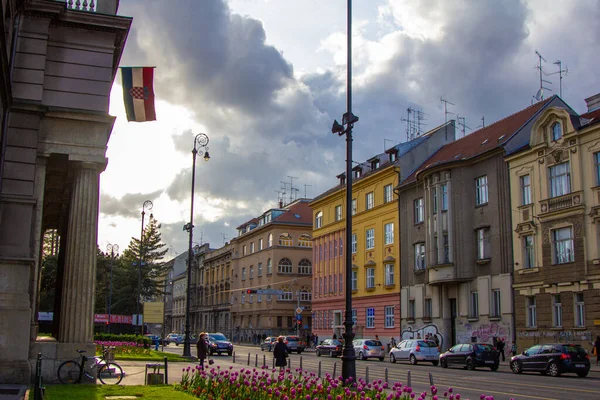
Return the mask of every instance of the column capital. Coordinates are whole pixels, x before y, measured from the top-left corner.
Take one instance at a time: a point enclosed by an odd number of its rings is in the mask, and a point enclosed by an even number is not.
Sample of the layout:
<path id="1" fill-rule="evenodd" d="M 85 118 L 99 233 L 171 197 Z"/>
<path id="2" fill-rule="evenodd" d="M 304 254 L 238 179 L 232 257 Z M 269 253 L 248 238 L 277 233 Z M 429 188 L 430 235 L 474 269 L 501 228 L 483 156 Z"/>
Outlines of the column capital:
<path id="1" fill-rule="evenodd" d="M 82 169 L 95 171 L 99 174 L 103 172 L 107 166 L 107 162 L 101 163 L 94 162 L 88 161 L 72 161 L 71 164 L 72 165 L 74 169 L 78 170 Z"/>

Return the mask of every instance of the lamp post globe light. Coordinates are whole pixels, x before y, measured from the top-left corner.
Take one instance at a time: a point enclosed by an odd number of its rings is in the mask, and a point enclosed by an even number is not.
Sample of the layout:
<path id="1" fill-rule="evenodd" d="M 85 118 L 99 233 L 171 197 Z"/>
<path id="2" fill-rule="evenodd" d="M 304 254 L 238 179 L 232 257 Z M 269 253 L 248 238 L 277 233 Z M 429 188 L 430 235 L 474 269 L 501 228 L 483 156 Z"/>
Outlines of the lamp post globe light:
<path id="1" fill-rule="evenodd" d="M 344 343 L 341 359 L 342 359 L 342 376 L 345 382 L 356 383 L 356 357 L 352 341 L 354 340 L 352 310 L 352 253 L 348 250 L 352 248 L 352 197 L 352 131 L 354 124 L 360 119 L 352 113 L 351 58 L 352 50 L 351 41 L 351 9 L 352 1 L 348 0 L 347 5 L 347 111 L 343 116 L 342 125 L 335 119 L 332 128 L 332 133 L 340 135 L 346 135 L 346 206 L 345 247 L 346 251 L 345 256 L 345 311 L 343 324 L 345 328 L 343 335 Z"/>
<path id="2" fill-rule="evenodd" d="M 108 254 L 110 252 L 109 275 L 109 290 L 107 310 L 108 316 L 108 332 L 110 333 L 112 297 L 112 291 L 113 287 L 112 283 L 113 273 L 113 266 L 115 255 L 118 256 L 119 246 L 116 244 L 111 244 L 109 243 L 106 248 Z"/>
<path id="3" fill-rule="evenodd" d="M 143 257 L 144 227 L 144 222 L 146 210 L 151 211 L 153 207 L 152 201 L 146 200 L 143 204 L 141 215 L 142 215 L 141 225 L 140 244 L 140 250 L 138 262 L 137 264 L 138 268 L 138 286 L 136 302 L 136 318 L 138 318 L 136 324 L 140 326 L 139 333 L 143 335 L 143 323 L 139 320 L 140 316 L 140 305 L 142 298 L 142 275 Z M 153 214 L 150 214 L 151 219 Z"/>
<path id="4" fill-rule="evenodd" d="M 193 157 L 192 173 L 191 194 L 190 222 L 184 225 L 183 230 L 187 231 L 189 235 L 189 242 L 187 266 L 186 310 L 185 315 L 185 335 L 184 342 L 183 357 L 191 357 L 191 338 L 190 325 L 191 281 L 192 270 L 194 262 L 193 245 L 193 223 L 195 174 L 196 158 L 199 153 L 207 162 L 210 158 L 208 148 L 209 139 L 207 135 L 203 133 L 201 133 L 195 136 L 192 153 Z"/>

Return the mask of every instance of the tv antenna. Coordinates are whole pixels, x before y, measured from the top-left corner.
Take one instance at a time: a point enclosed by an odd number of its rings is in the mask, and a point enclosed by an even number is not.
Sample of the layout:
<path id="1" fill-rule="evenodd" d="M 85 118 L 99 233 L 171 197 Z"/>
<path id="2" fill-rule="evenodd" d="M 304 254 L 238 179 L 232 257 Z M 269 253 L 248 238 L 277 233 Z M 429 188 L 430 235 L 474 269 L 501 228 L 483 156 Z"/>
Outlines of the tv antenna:
<path id="1" fill-rule="evenodd" d="M 383 141 L 384 139 L 384 153 L 387 149 L 386 146 L 386 142 L 389 141 L 393 143 L 395 143 L 395 141 L 390 139 L 385 139 L 384 137 Z"/>
<path id="2" fill-rule="evenodd" d="M 409 106 L 407 109 L 407 118 L 401 118 L 401 121 L 407 122 L 406 135 L 407 135 L 406 140 L 410 141 L 421 135 L 421 125 L 425 125 L 421 122 L 425 119 L 426 114 L 421 111 Z M 385 148 L 385 141 L 384 146 Z"/>
<path id="3" fill-rule="evenodd" d="M 223 245 L 225 245 L 226 241 L 226 235 L 225 233 L 221 233 L 223 241 Z"/>
<path id="4" fill-rule="evenodd" d="M 296 179 L 300 179 L 297 177 L 292 176 L 288 176 L 286 177 L 290 178 L 290 203 L 295 200 L 295 198 L 294 193 L 299 190 L 298 189 L 293 187 L 293 180 Z"/>
<path id="5" fill-rule="evenodd" d="M 462 117 L 457 114 L 457 122 L 459 126 L 460 128 L 461 126 L 462 137 L 465 137 L 466 135 L 466 129 L 473 130 L 468 126 L 466 124 L 466 118 L 464 117 Z"/>
<path id="6" fill-rule="evenodd" d="M 440 98 L 440 102 L 444 103 L 444 107 L 445 123 L 445 137 L 446 141 L 448 139 L 447 130 L 447 124 L 448 120 L 447 118 L 448 114 L 455 114 L 447 110 L 447 105 L 449 104 L 453 106 L 456 105 L 441 97 Z"/>
<path id="7" fill-rule="evenodd" d="M 311 187 L 313 185 L 308 184 L 304 184 L 304 198 L 307 198 L 307 187 Z"/>
<path id="8" fill-rule="evenodd" d="M 279 205 L 282 201 L 282 191 L 276 190 L 273 191 L 277 193 L 277 203 L 278 207 Z"/>
<path id="9" fill-rule="evenodd" d="M 561 60 L 558 60 L 553 63 L 554 65 L 558 65 L 558 70 L 559 71 L 548 74 L 548 76 L 552 75 L 559 74 L 559 95 L 562 99 L 562 86 L 563 72 L 565 77 L 566 76 L 568 72 L 568 68 L 566 66 L 564 70 L 562 68 L 562 64 Z"/>
<path id="10" fill-rule="evenodd" d="M 480 128 L 485 128 L 485 118 L 483 115 L 481 118 L 482 124 L 475 129 Z"/>
<path id="11" fill-rule="evenodd" d="M 544 88 L 544 83 L 551 84 L 551 82 L 547 80 L 543 79 L 543 74 L 544 76 L 542 61 L 547 62 L 541 54 L 540 54 L 536 49 L 535 52 L 538 57 L 538 65 L 534 68 L 539 70 L 539 79 L 540 87 L 534 97 L 537 101 L 541 101 L 544 100 L 544 89 L 552 91 L 550 90 L 552 89 L 545 87 Z"/>

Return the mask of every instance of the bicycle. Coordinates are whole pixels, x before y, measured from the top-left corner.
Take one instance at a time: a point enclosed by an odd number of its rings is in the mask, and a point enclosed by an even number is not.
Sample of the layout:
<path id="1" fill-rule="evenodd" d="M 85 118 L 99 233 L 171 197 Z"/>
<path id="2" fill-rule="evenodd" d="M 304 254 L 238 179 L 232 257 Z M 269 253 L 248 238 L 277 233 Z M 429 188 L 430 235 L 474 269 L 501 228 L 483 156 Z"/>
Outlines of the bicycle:
<path id="1" fill-rule="evenodd" d="M 111 384 L 116 385 L 120 383 L 123 378 L 123 372 L 122 368 L 111 360 L 109 348 L 102 346 L 102 356 L 91 358 L 92 362 L 88 364 L 89 357 L 85 356 L 86 350 L 77 350 L 80 356 L 80 361 L 74 360 L 65 361 L 58 367 L 57 375 L 60 382 L 64 384 L 74 384 L 81 383 L 84 375 L 90 380 L 94 380 L 93 370 L 98 368 L 97 378 L 104 384 Z"/>

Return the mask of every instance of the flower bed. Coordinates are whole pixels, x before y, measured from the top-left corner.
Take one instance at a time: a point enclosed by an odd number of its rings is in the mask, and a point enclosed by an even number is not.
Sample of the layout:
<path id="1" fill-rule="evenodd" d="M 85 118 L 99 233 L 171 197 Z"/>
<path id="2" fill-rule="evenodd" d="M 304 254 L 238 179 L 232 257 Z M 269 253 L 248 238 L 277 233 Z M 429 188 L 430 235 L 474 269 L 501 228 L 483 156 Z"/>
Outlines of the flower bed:
<path id="1" fill-rule="evenodd" d="M 102 351 L 102 346 L 107 346 L 115 348 L 115 355 L 118 356 L 145 355 L 149 355 L 152 351 L 148 348 L 142 343 L 131 342 L 127 341 L 99 341 L 95 341 L 96 347 L 96 353 L 101 355 Z"/>
<path id="2" fill-rule="evenodd" d="M 254 400 L 270 398 L 288 400 L 294 399 L 313 400 L 372 399 L 414 399 L 423 400 L 427 398 L 434 400 L 446 399 L 451 400 L 461 400 L 460 394 L 455 394 L 451 387 L 438 397 L 438 389 L 434 386 L 430 386 L 431 393 L 424 392 L 419 394 L 415 393 L 411 388 L 398 382 L 391 386 L 381 380 L 367 383 L 361 379 L 356 382 L 344 382 L 342 377 L 334 378 L 328 374 L 323 378 L 318 378 L 314 373 L 297 369 L 294 376 L 289 369 L 282 371 L 275 369 L 270 370 L 266 367 L 233 371 L 231 366 L 226 370 L 222 370 L 220 366 L 202 371 L 198 365 L 195 369 L 189 368 L 184 368 L 181 383 L 176 385 L 176 389 L 204 399 L 233 399 Z M 493 400 L 492 396 L 481 396 L 486 400 Z"/>

